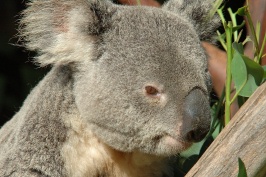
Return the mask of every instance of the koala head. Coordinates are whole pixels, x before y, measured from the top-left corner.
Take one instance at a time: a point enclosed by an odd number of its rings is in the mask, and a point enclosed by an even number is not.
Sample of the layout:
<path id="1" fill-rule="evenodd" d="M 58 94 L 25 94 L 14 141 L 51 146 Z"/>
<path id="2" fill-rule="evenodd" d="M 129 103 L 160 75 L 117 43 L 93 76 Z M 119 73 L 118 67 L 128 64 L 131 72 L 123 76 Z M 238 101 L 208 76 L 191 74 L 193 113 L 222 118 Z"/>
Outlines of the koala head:
<path id="1" fill-rule="evenodd" d="M 74 80 L 73 93 L 77 108 L 82 118 L 88 123 L 95 135 L 111 147 L 124 152 L 138 151 L 146 153 L 165 156 L 178 153 L 190 146 L 194 142 L 200 141 L 208 132 L 210 123 L 209 98 L 210 87 L 210 78 L 207 68 L 207 60 L 205 52 L 201 45 L 201 40 L 211 41 L 219 20 L 207 18 L 212 2 L 208 0 L 202 1 L 186 0 L 170 0 L 161 8 L 138 6 L 119 6 L 103 0 L 32 0 L 24 12 L 21 22 L 21 33 L 28 49 L 39 51 L 39 56 L 35 59 L 42 65 L 54 65 L 52 66 L 68 65 L 73 68 L 73 76 Z"/>

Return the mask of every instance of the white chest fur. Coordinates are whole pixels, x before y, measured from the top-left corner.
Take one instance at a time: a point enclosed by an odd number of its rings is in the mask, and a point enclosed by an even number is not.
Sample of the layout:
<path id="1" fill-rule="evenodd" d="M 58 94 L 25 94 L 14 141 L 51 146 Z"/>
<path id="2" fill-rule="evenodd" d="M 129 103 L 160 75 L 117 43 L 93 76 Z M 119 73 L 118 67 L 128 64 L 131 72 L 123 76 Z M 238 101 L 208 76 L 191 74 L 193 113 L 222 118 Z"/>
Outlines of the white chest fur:
<path id="1" fill-rule="evenodd" d="M 65 167 L 67 171 L 69 177 L 114 177 L 158 177 L 166 175 L 167 176 L 173 176 L 171 168 L 169 168 L 165 159 L 151 155 L 135 152 L 127 153 L 118 151 L 113 149 L 102 142 L 92 133 L 86 123 L 79 117 L 72 117 L 65 122 L 69 129 L 66 142 L 65 142 L 61 151 L 61 154 L 64 159 L 65 163 Z"/>

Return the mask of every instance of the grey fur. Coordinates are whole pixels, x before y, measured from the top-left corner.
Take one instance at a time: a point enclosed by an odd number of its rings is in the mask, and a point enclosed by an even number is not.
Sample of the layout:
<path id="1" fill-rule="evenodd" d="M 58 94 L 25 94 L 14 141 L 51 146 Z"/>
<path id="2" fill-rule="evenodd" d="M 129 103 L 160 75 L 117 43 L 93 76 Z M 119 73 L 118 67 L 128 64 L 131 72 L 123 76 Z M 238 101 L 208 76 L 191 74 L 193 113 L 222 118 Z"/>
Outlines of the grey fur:
<path id="1" fill-rule="evenodd" d="M 211 7 L 212 0 L 196 1 L 171 0 L 161 9 L 157 8 L 137 6 L 133 7 L 115 5 L 108 1 L 98 0 L 32 0 L 22 15 L 20 32 L 26 47 L 39 53 L 35 60 L 41 65 L 53 65 L 53 69 L 35 88 L 30 94 L 24 103 L 21 109 L 0 131 L 0 176 L 45 176 L 54 177 L 71 175 L 67 169 L 65 159 L 62 154 L 62 149 L 70 137 L 69 132 L 73 130 L 66 122 L 78 117 L 84 122 L 86 127 L 105 145 L 119 152 L 126 153 L 138 152 L 166 159 L 184 150 L 191 142 L 185 137 L 193 129 L 207 130 L 210 122 L 208 102 L 208 94 L 210 90 L 210 78 L 207 69 L 207 61 L 205 53 L 199 40 L 213 40 L 213 35 L 218 25 L 217 19 L 208 19 L 207 14 Z M 146 95 L 144 90 L 146 85 L 156 87 L 160 93 L 154 96 Z M 101 168 L 91 171 L 90 176 L 97 176 L 101 174 L 112 176 L 110 171 L 104 171 Z M 147 174 L 149 176 L 174 175 L 170 167 L 165 171 Z M 169 136 L 175 139 L 174 144 L 169 143 Z"/>
<path id="2" fill-rule="evenodd" d="M 169 10 L 173 12 L 179 12 L 183 17 L 187 19 L 192 23 L 198 34 L 201 41 L 205 41 L 214 42 L 217 40 L 214 37 L 216 33 L 216 29 L 220 26 L 220 21 L 217 14 L 212 17 L 210 15 L 210 8 L 214 1 L 210 0 L 170 0 L 165 4 L 163 8 Z"/>

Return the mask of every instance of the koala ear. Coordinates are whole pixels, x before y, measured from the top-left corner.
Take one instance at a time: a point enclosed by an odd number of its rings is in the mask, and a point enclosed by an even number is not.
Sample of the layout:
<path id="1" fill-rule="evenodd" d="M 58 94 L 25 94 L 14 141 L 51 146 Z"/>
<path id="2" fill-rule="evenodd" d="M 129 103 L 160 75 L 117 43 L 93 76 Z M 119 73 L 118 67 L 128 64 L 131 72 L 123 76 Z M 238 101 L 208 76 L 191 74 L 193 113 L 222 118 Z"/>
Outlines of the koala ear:
<path id="1" fill-rule="evenodd" d="M 39 55 L 36 57 L 36 61 L 42 66 L 53 64 L 68 64 L 84 58 L 92 58 L 92 54 L 95 48 L 100 35 L 108 28 L 109 20 L 114 10 L 114 4 L 105 0 L 78 0 L 74 1 L 68 0 L 32 0 L 27 5 L 27 9 L 22 12 L 22 17 L 20 21 L 19 36 L 26 48 L 33 51 L 37 51 Z"/>
<path id="2" fill-rule="evenodd" d="M 217 15 L 215 15 L 212 17 L 209 16 L 211 9 L 213 8 L 214 0 L 169 0 L 162 8 L 169 11 L 179 14 L 183 17 L 187 18 L 194 26 L 198 34 L 201 41 L 205 41 L 214 42 L 217 40 L 213 37 L 217 34 L 216 33 L 217 28 L 221 25 L 219 19 Z"/>

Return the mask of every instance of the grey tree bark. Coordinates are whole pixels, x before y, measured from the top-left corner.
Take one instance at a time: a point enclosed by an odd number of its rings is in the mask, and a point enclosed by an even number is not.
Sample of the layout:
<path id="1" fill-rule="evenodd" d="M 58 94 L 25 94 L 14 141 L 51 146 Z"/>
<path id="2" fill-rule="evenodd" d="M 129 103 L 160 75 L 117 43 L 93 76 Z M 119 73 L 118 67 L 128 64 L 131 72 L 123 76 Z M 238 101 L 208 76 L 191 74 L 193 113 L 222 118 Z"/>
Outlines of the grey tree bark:
<path id="1" fill-rule="evenodd" d="M 187 177 L 237 177 L 238 171 L 238 158 L 241 158 L 247 169 L 247 173 L 249 177 L 266 177 L 266 83 L 262 84 L 241 108 L 229 123 L 210 146 L 199 160 L 189 172 L 186 176 Z"/>

